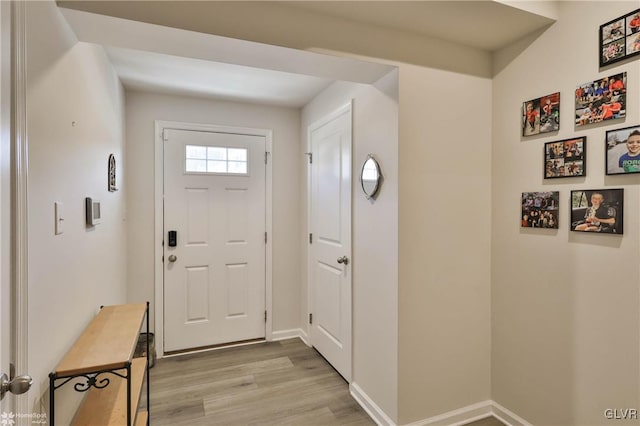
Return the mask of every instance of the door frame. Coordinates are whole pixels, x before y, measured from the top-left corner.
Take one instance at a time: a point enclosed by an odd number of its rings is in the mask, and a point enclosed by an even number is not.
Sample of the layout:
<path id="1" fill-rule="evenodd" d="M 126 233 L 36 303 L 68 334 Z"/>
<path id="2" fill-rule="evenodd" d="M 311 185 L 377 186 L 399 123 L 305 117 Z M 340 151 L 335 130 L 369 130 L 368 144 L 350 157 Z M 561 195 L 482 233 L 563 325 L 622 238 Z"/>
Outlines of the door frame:
<path id="1" fill-rule="evenodd" d="M 11 32 L 11 3 L 0 1 L 0 160 L 0 299 L 0 373 L 9 374 L 8 368 L 13 356 L 11 352 L 12 342 L 11 293 L 11 204 L 11 147 L 12 143 L 11 126 L 11 115 L 12 99 L 11 95 L 12 71 L 11 67 L 12 59 L 11 51 L 13 38 Z M 0 413 L 13 410 L 12 401 L 9 394 L 0 404 Z"/>
<path id="2" fill-rule="evenodd" d="M 351 130 L 352 134 L 351 143 L 351 197 L 350 201 L 351 205 L 351 216 L 350 220 L 352 224 L 350 238 L 351 253 L 353 250 L 353 162 L 353 98 L 346 103 L 327 114 L 310 124 L 307 128 L 307 153 L 312 153 L 312 143 L 311 138 L 312 132 L 347 112 L 351 121 Z M 312 313 L 313 299 L 313 292 L 311 286 L 313 280 L 312 275 L 312 258 L 310 245 L 307 242 L 307 317 Z M 307 167 L 307 235 L 311 234 L 312 224 L 312 187 L 313 183 L 312 178 L 312 167 Z M 350 311 L 351 317 L 351 326 L 349 330 L 350 350 L 349 349 L 351 378 L 352 381 L 353 363 L 353 272 L 351 275 L 351 307 Z M 307 332 L 304 340 L 309 346 L 313 346 L 313 342 L 311 330 L 311 326 L 307 320 L 306 325 Z M 350 260 L 353 254 L 350 253 Z"/>
<path id="3" fill-rule="evenodd" d="M 3 348 L 0 357 L 3 369 L 12 360 L 18 374 L 27 374 L 28 366 L 28 195 L 27 167 L 28 163 L 26 84 L 26 3 L 12 1 L 0 3 L 1 34 L 0 43 L 0 91 L 1 95 L 0 100 L 0 233 L 1 237 L 0 250 L 1 255 L 0 266 L 0 323 L 4 325 L 0 333 Z M 28 397 L 14 398 L 14 406 L 9 408 L 18 413 L 30 413 Z M 26 424 L 27 420 L 23 418 L 17 418 L 17 425 Z M 9 339 L 9 350 L 5 347 Z"/>
<path id="4" fill-rule="evenodd" d="M 155 197 L 154 220 L 155 224 L 154 241 L 154 263 L 155 279 L 154 302 L 154 329 L 156 336 L 156 348 L 159 358 L 164 357 L 164 265 L 162 261 L 164 250 L 162 244 L 164 236 L 163 188 L 164 182 L 164 148 L 163 131 L 166 129 L 210 132 L 259 136 L 265 137 L 265 147 L 267 154 L 265 182 L 265 211 L 267 239 L 265 255 L 265 308 L 267 312 L 267 319 L 265 325 L 265 339 L 271 342 L 273 333 L 272 292 L 272 261 L 273 257 L 272 246 L 273 238 L 272 215 L 272 167 L 273 161 L 272 130 L 199 123 L 195 123 L 159 120 L 155 120 L 154 150 L 155 164 Z"/>

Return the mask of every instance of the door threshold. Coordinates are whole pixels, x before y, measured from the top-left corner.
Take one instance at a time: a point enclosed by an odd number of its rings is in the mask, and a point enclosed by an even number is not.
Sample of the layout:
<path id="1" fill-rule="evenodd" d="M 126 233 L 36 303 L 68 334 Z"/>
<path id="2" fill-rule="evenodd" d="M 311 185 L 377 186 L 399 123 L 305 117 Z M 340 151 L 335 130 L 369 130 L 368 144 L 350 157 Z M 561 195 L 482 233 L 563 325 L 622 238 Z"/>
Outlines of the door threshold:
<path id="1" fill-rule="evenodd" d="M 168 351 L 164 353 L 163 358 L 175 357 L 188 354 L 192 354 L 212 351 L 229 348 L 252 345 L 266 342 L 266 338 L 260 338 L 256 339 L 252 339 L 240 341 L 219 344 L 199 347 L 180 350 L 172 351 Z"/>

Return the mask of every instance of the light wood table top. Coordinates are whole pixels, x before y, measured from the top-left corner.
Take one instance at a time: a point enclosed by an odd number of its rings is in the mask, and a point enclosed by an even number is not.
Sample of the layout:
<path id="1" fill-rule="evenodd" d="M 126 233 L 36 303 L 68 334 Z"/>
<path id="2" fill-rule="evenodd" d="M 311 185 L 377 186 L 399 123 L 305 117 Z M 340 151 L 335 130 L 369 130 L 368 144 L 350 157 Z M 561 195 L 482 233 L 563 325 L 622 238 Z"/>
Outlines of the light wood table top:
<path id="1" fill-rule="evenodd" d="M 146 310 L 146 304 L 131 304 L 103 307 L 64 357 L 54 372 L 57 377 L 62 377 L 89 373 L 101 370 L 123 368 L 127 362 L 131 362 Z"/>

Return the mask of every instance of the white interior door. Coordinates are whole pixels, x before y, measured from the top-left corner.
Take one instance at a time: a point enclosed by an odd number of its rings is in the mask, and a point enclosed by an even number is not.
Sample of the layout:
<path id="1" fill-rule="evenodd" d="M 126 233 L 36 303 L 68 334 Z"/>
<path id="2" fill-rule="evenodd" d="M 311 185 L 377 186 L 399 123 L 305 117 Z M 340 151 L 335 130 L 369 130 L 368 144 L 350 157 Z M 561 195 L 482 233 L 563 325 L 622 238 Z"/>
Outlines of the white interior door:
<path id="1" fill-rule="evenodd" d="M 309 128 L 312 154 L 311 175 L 311 201 L 310 212 L 312 239 L 310 250 L 310 284 L 312 320 L 310 333 L 313 346 L 320 352 L 348 382 L 351 377 L 351 311 L 352 290 L 351 285 L 351 136 L 351 106 L 349 105 Z"/>
<path id="2" fill-rule="evenodd" d="M 10 301 L 10 261 L 11 257 L 10 250 L 11 233 L 10 228 L 10 187 L 9 183 L 10 177 L 9 173 L 10 167 L 10 123 L 11 117 L 10 82 L 10 63 L 11 59 L 9 42 L 11 38 L 10 29 L 10 2 L 0 2 L 0 34 L 2 35 L 0 45 L 0 238 L 0 366 L 0 374 L 10 374 L 10 359 L 12 352 Z M 13 411 L 12 394 L 8 393 L 0 402 L 0 414 L 8 415 Z"/>
<path id="3" fill-rule="evenodd" d="M 173 351 L 265 337 L 265 136 L 164 129 L 164 351 Z M 169 231 L 176 231 L 176 244 L 172 247 L 169 239 Z"/>

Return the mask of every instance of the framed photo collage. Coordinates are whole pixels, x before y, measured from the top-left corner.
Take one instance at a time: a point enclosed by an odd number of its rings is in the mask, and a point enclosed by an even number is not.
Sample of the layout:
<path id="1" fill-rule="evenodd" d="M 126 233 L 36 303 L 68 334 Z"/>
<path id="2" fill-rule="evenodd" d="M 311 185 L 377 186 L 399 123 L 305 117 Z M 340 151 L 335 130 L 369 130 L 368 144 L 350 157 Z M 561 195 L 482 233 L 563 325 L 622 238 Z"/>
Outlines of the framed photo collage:
<path id="1" fill-rule="evenodd" d="M 624 222 L 624 189 L 618 188 L 571 189 L 570 194 L 570 231 L 622 235 Z M 576 130 L 595 123 L 612 122 L 627 116 L 627 72 L 618 72 L 596 80 L 577 85 L 575 90 L 574 107 L 574 125 Z M 640 56 L 640 8 L 601 25 L 599 34 L 600 68 L 631 57 Z M 544 179 L 574 178 L 587 177 L 587 136 L 576 136 L 566 139 L 545 142 L 543 148 L 543 164 L 542 171 Z M 606 130 L 603 139 L 606 175 L 620 175 L 640 173 L 640 124 L 621 128 Z M 560 131 L 560 91 L 522 102 L 521 135 L 525 137 Z M 521 192 L 521 228 L 535 228 L 559 229 L 559 191 Z"/>

